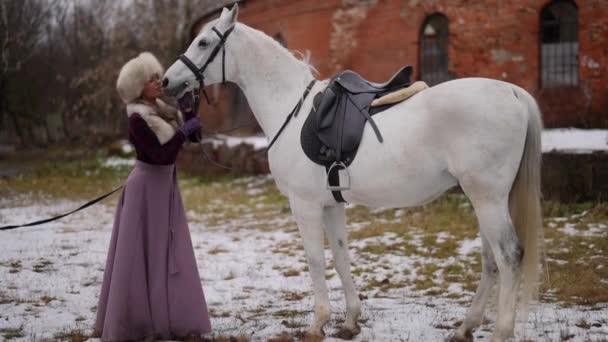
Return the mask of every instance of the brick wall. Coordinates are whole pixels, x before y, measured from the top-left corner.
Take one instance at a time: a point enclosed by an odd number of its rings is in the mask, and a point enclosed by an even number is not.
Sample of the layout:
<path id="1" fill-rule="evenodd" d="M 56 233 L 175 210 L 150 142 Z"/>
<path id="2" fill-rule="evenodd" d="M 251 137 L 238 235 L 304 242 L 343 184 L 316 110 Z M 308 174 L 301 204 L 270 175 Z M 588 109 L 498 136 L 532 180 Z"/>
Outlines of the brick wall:
<path id="1" fill-rule="evenodd" d="M 240 21 L 273 36 L 281 33 L 289 49 L 304 51 L 311 50 L 312 62 L 324 79 L 341 70 L 351 69 L 374 81 L 383 81 L 403 65 L 412 64 L 418 71 L 420 29 L 426 17 L 437 12 L 445 15 L 449 22 L 448 54 L 449 58 L 448 71 L 455 77 L 486 77 L 503 80 L 522 86 L 538 99 L 544 114 L 546 127 L 608 127 L 608 0 L 578 0 L 579 87 L 544 89 L 540 87 L 539 66 L 539 38 L 540 12 L 551 0 L 512 0 L 508 1 L 486 0 L 326 0 L 245 0 L 240 5 Z M 227 127 L 237 121 L 246 121 L 252 114 L 230 115 L 225 112 L 229 106 L 219 104 L 213 108 L 203 107 L 203 113 L 214 113 L 214 126 Z M 235 96 L 234 90 L 217 92 L 224 102 Z"/>

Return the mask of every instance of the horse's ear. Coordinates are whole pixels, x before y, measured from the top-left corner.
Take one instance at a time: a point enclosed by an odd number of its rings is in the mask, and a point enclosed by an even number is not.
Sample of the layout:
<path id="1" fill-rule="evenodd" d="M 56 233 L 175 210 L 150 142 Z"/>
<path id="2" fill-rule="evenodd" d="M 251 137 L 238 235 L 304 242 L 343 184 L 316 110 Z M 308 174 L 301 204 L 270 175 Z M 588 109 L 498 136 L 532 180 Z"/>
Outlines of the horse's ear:
<path id="1" fill-rule="evenodd" d="M 233 8 L 229 10 L 225 7 L 224 7 L 220 16 L 220 20 L 225 26 L 226 29 L 231 27 L 235 25 L 237 21 L 238 13 L 239 11 L 238 4 L 236 4 L 232 7 Z"/>
<path id="2" fill-rule="evenodd" d="M 233 7 L 229 12 L 228 17 L 228 22 L 231 26 L 235 24 L 237 21 L 239 10 L 238 3 L 235 3 Z"/>

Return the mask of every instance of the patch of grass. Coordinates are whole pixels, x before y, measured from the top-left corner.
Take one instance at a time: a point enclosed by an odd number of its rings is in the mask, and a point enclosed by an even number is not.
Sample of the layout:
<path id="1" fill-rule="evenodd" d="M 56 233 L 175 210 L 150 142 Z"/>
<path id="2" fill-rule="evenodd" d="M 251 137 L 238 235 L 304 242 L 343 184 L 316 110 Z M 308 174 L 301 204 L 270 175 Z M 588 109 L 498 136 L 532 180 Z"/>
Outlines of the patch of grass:
<path id="1" fill-rule="evenodd" d="M 212 254 L 213 255 L 223 253 L 228 253 L 229 251 L 218 246 L 214 247 L 208 251 L 208 254 Z"/>
<path id="2" fill-rule="evenodd" d="M 79 329 L 75 329 L 77 330 L 68 330 L 62 331 L 54 335 L 54 338 L 58 340 L 65 341 L 78 342 L 82 342 L 86 341 L 90 338 L 92 337 L 92 336 Z"/>
<path id="3" fill-rule="evenodd" d="M 392 233 L 406 241 L 412 240 L 414 234 L 424 234 L 423 246 L 436 246 L 437 251 L 431 252 L 440 256 L 448 255 L 453 256 L 458 245 L 458 241 L 465 239 L 474 239 L 477 235 L 477 220 L 467 198 L 460 194 L 448 194 L 435 201 L 423 206 L 408 209 L 405 215 L 401 216 L 399 222 L 377 222 L 375 215 L 370 210 L 363 207 L 356 207 L 348 211 L 349 222 L 367 222 L 371 220 L 371 224 L 349 234 L 349 239 L 357 240 Z M 440 243 L 437 242 L 437 234 L 448 231 L 452 237 Z M 394 211 L 385 211 L 381 214 L 394 218 Z M 417 252 L 411 249 L 407 249 L 408 254 Z"/>
<path id="4" fill-rule="evenodd" d="M 385 292 L 391 289 L 398 288 L 405 288 L 411 284 L 406 280 L 396 281 L 391 281 L 388 277 L 381 280 L 375 278 L 371 278 L 367 283 L 361 290 L 362 291 L 380 290 L 381 292 Z"/>
<path id="5" fill-rule="evenodd" d="M 261 308 L 256 308 L 248 310 L 247 311 L 254 314 L 261 314 L 267 311 L 266 310 L 266 309 L 259 307 Z"/>
<path id="6" fill-rule="evenodd" d="M 226 311 L 223 311 L 219 312 L 213 308 L 212 307 L 209 311 L 210 316 L 213 317 L 226 318 L 231 316 L 230 312 Z"/>
<path id="7" fill-rule="evenodd" d="M 14 299 L 8 296 L 3 292 L 0 292 L 0 305 L 5 304 L 13 303 Z"/>
<path id="8" fill-rule="evenodd" d="M 103 167 L 102 159 L 95 158 L 72 160 L 53 160 L 48 158 L 29 161 L 23 166 L 25 171 L 19 174 L 0 179 L 0 196 L 8 196 L 21 193 L 31 193 L 37 196 L 42 195 L 58 198 L 79 199 L 90 197 L 111 189 L 122 183 L 128 174 L 131 168 L 113 168 Z"/>
<path id="9" fill-rule="evenodd" d="M 284 326 L 291 329 L 297 329 L 307 327 L 307 326 L 305 323 L 292 320 L 284 320 L 280 323 Z"/>
<path id="10" fill-rule="evenodd" d="M 0 333 L 4 338 L 4 339 L 8 340 L 25 337 L 22 326 L 18 328 L 0 328 Z"/>
<path id="11" fill-rule="evenodd" d="M 372 267 L 357 267 L 353 269 L 352 268 L 351 273 L 355 276 L 360 276 L 364 274 L 374 274 L 376 271 L 376 269 Z"/>
<path id="12" fill-rule="evenodd" d="M 9 273 L 13 274 L 15 273 L 19 273 L 22 269 L 22 265 L 20 260 L 15 260 L 17 261 L 11 261 L 7 264 L 10 269 L 9 268 Z"/>
<path id="13" fill-rule="evenodd" d="M 285 241 L 276 245 L 271 251 L 271 252 L 279 254 L 284 254 L 288 256 L 296 256 L 295 250 L 296 251 L 301 251 L 303 250 L 303 246 L 301 245 L 300 241 L 296 241 L 290 242 Z"/>
<path id="14" fill-rule="evenodd" d="M 298 276 L 300 275 L 300 271 L 293 269 L 283 272 L 282 275 L 285 277 L 291 277 Z"/>
<path id="15" fill-rule="evenodd" d="M 41 301 L 46 305 L 47 305 L 51 302 L 55 300 L 57 300 L 57 298 L 53 296 L 49 296 L 45 295 L 45 296 L 40 297 L 40 301 Z"/>
<path id="16" fill-rule="evenodd" d="M 280 310 L 272 313 L 272 316 L 279 317 L 286 317 L 288 318 L 293 317 L 300 316 L 304 314 L 305 313 L 300 311 L 294 310 Z"/>
<path id="17" fill-rule="evenodd" d="M 413 282 L 414 286 L 414 290 L 418 291 L 422 291 L 427 290 L 440 285 L 436 283 L 431 279 L 430 279 L 426 277 L 424 278 L 419 278 L 414 280 Z"/>
<path id="18" fill-rule="evenodd" d="M 298 292 L 288 291 L 290 292 L 285 292 L 281 295 L 281 299 L 283 300 L 290 301 L 299 301 L 309 295 L 310 294 L 302 292 Z"/>
<path id="19" fill-rule="evenodd" d="M 594 204 L 574 205 L 570 206 L 560 205 L 561 210 L 573 215 L 567 218 L 569 223 L 576 226 L 581 235 L 568 235 L 561 231 L 559 226 L 553 227 L 545 226 L 545 236 L 547 240 L 545 248 L 548 259 L 548 278 L 544 273 L 541 293 L 550 292 L 556 299 L 564 304 L 573 303 L 571 304 L 590 305 L 608 302 L 608 249 L 608 231 L 605 230 L 595 235 L 583 235 L 591 224 L 608 224 L 608 203 L 596 203 Z"/>
<path id="20" fill-rule="evenodd" d="M 187 342 L 245 342 L 249 341 L 249 338 L 245 336 L 223 336 L 201 337 L 196 337 L 192 336 L 194 337 L 189 337 L 184 340 Z"/>
<path id="21" fill-rule="evenodd" d="M 370 243 L 358 249 L 360 253 L 366 253 L 376 255 L 394 254 L 395 255 L 411 255 L 416 253 L 418 247 L 406 241 L 404 242 L 399 242 L 390 244 L 374 243 Z"/>
<path id="22" fill-rule="evenodd" d="M 589 329 L 591 328 L 591 324 L 589 324 L 584 318 L 575 324 L 575 325 L 580 328 L 583 329 Z"/>
<path id="23" fill-rule="evenodd" d="M 33 269 L 34 272 L 39 273 L 49 271 L 49 266 L 53 265 L 53 262 L 50 261 L 45 259 L 40 259 L 38 263 L 34 264 Z"/>
<path id="24" fill-rule="evenodd" d="M 544 201 L 543 204 L 543 217 L 569 217 L 573 215 L 577 215 L 596 206 L 597 203 L 592 202 L 576 203 L 565 203 L 553 201 Z"/>

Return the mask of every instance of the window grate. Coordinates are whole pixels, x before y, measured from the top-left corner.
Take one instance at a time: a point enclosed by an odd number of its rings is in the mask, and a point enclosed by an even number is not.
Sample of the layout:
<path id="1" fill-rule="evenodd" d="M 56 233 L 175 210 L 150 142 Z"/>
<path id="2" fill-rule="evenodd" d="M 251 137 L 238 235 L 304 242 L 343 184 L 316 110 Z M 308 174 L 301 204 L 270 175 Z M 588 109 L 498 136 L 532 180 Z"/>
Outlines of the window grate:
<path id="1" fill-rule="evenodd" d="M 424 21 L 421 31 L 420 46 L 420 78 L 431 86 L 450 80 L 451 78 L 448 71 L 448 18 L 441 14 L 433 14 Z"/>
<path id="2" fill-rule="evenodd" d="M 566 0 L 558 0 L 552 2 L 541 11 L 541 26 L 540 30 L 541 52 L 541 86 L 547 88 L 565 86 L 577 86 L 579 83 L 579 78 L 578 67 L 579 63 L 578 56 L 578 20 L 577 7 L 572 1 Z"/>

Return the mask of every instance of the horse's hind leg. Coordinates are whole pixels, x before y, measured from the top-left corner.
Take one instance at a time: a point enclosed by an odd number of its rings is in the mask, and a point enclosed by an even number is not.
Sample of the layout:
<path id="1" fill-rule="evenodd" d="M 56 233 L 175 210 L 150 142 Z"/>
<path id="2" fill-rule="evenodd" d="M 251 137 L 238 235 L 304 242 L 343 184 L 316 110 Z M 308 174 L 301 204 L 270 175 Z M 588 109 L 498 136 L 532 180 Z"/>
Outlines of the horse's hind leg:
<path id="1" fill-rule="evenodd" d="M 324 220 L 328 237 L 336 266 L 336 269 L 340 277 L 343 287 L 346 303 L 346 320 L 343 328 L 339 333 L 338 337 L 350 339 L 361 331 L 357 323 L 361 310 L 361 305 L 352 277 L 350 269 L 350 259 L 348 251 L 346 228 L 346 217 L 344 204 L 324 208 Z"/>
<path id="2" fill-rule="evenodd" d="M 482 201 L 476 201 L 473 197 L 472 199 L 479 221 L 481 234 L 487 241 L 494 256 L 499 272 L 499 294 L 497 318 L 495 331 L 492 342 L 501 342 L 513 336 L 517 295 L 521 278 L 521 261 L 524 253 L 511 220 L 508 204 L 508 196 L 503 196 L 506 198 L 496 200 L 485 197 Z"/>
<path id="3" fill-rule="evenodd" d="M 484 314 L 485 308 L 493 286 L 495 283 L 498 270 L 492 251 L 486 239 L 482 235 L 482 275 L 475 295 L 471 306 L 462 324 L 457 330 L 450 340 L 450 342 L 464 342 L 473 340 L 472 331 L 481 324 Z"/>
<path id="4" fill-rule="evenodd" d="M 323 227 L 323 207 L 317 203 L 305 201 L 295 197 L 290 196 L 290 205 L 299 229 L 302 239 L 313 284 L 314 300 L 314 315 L 313 322 L 308 330 L 309 337 L 320 337 L 324 335 L 323 328 L 330 318 L 330 310 L 328 292 L 325 276 L 324 232 Z M 316 338 L 310 338 L 312 341 Z"/>

